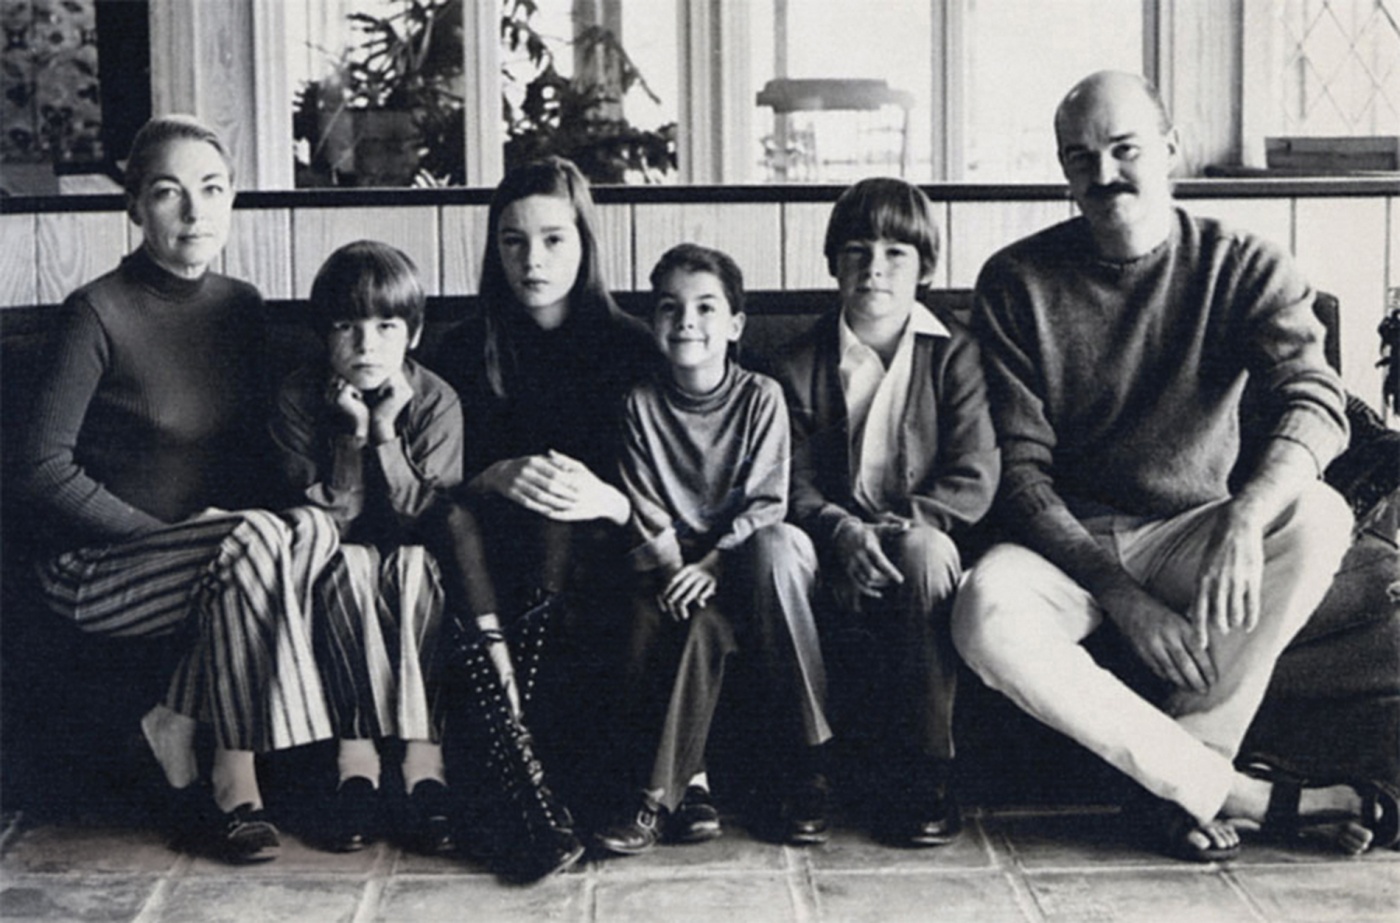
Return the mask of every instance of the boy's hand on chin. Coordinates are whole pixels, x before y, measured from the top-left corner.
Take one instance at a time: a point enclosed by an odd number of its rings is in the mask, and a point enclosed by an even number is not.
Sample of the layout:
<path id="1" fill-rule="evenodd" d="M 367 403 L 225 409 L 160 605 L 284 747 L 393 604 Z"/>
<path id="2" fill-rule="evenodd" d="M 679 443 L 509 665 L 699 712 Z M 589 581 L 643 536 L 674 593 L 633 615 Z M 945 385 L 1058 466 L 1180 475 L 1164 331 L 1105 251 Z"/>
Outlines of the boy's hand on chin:
<path id="1" fill-rule="evenodd" d="M 401 367 L 382 384 L 377 392 L 378 398 L 370 412 L 370 422 L 372 434 L 376 443 L 389 442 L 396 437 L 395 422 L 398 416 L 412 399 L 415 392 Z"/>
<path id="2" fill-rule="evenodd" d="M 365 401 L 363 394 L 346 380 L 337 375 L 332 375 L 327 390 L 327 402 L 340 412 L 349 426 L 351 434 L 358 439 L 365 439 L 368 435 L 370 419 L 370 410 Z"/>

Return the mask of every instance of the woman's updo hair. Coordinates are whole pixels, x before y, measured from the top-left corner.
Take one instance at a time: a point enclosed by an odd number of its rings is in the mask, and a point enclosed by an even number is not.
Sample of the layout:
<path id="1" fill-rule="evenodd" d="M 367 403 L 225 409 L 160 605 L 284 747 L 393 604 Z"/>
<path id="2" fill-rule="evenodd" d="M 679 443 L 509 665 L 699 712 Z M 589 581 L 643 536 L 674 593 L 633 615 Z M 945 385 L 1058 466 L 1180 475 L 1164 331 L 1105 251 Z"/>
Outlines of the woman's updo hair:
<path id="1" fill-rule="evenodd" d="M 227 166 L 232 181 L 234 172 L 232 157 L 216 131 L 192 116 L 184 114 L 170 114 L 151 118 L 135 135 L 123 175 L 124 190 L 128 198 L 138 197 L 148 177 L 152 162 L 167 143 L 178 140 L 193 140 L 208 143 L 218 152 Z"/>

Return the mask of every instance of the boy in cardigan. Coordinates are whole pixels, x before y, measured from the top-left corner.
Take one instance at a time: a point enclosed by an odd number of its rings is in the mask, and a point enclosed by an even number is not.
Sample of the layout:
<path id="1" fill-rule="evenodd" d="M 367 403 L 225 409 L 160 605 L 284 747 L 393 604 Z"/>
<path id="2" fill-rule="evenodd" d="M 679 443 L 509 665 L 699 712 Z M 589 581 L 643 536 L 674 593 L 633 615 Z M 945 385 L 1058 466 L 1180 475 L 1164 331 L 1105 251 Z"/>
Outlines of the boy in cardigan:
<path id="1" fill-rule="evenodd" d="M 962 572 L 956 537 L 990 508 L 1000 471 L 976 343 L 956 320 L 924 308 L 916 293 L 930 282 L 938 254 L 938 234 L 927 198 L 915 187 L 897 179 L 875 178 L 859 182 L 841 194 L 829 220 L 823 251 L 840 290 L 840 308 L 827 314 L 789 351 L 779 370 L 790 408 L 794 447 L 791 496 L 792 518 L 813 536 L 836 605 L 825 641 L 834 682 L 874 686 L 874 700 L 862 703 L 861 722 L 873 725 L 882 799 L 875 825 L 884 838 L 909 847 L 951 843 L 963 828 L 952 790 L 952 720 L 957 664 L 948 629 L 950 603 Z M 850 644 L 873 649 L 878 665 L 837 667 Z M 814 794 L 806 811 L 821 812 L 819 793 Z"/>
<path id="2" fill-rule="evenodd" d="M 795 784 L 830 733 L 824 714 L 824 675 L 810 601 L 817 560 L 807 535 L 787 523 L 789 434 L 781 389 L 773 380 L 738 367 L 731 355 L 744 326 L 742 275 L 729 256 L 687 243 L 665 253 L 650 276 L 657 299 L 651 328 L 670 369 L 633 389 L 627 400 L 623 479 L 633 509 L 632 526 L 639 543 L 631 556 L 638 575 L 624 694 L 634 761 L 647 767 L 640 791 L 625 815 L 598 835 L 599 844 L 613 853 L 634 854 L 649 850 L 664 832 L 674 842 L 699 842 L 721 833 L 704 772 L 705 747 L 729 655 L 742 649 L 763 667 L 769 701 L 779 712 L 772 723 L 779 756 L 772 775 Z M 793 831 L 792 843 L 819 842 L 824 831 Z"/>

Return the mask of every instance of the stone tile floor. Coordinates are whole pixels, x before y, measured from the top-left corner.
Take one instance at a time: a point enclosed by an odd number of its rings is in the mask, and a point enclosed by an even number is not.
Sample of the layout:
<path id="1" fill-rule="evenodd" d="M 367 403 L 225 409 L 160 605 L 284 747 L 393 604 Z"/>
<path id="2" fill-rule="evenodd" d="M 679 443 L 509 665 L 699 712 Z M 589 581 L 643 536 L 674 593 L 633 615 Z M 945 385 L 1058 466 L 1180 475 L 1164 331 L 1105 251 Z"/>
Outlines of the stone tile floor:
<path id="1" fill-rule="evenodd" d="M 1252 841 L 1241 858 L 1231 863 L 1199 866 L 1166 860 L 1126 843 L 1111 809 L 972 811 L 966 838 L 940 850 L 899 850 L 877 845 L 861 832 L 840 828 L 823 848 L 799 849 L 762 843 L 731 822 L 721 840 L 697 846 L 665 846 L 644 857 L 587 862 L 568 874 L 531 886 L 507 885 L 467 861 L 420 858 L 383 844 L 352 856 L 321 853 L 286 835 L 281 858 L 265 865 L 236 869 L 173 852 L 152 832 L 73 825 L 27 825 L 21 817 L 7 817 L 0 839 L 0 921 L 243 921 L 370 923 L 374 921 L 723 921 L 1006 921 L 1247 923 L 1400 921 L 1400 852 L 1388 851 L 1355 858 Z"/>

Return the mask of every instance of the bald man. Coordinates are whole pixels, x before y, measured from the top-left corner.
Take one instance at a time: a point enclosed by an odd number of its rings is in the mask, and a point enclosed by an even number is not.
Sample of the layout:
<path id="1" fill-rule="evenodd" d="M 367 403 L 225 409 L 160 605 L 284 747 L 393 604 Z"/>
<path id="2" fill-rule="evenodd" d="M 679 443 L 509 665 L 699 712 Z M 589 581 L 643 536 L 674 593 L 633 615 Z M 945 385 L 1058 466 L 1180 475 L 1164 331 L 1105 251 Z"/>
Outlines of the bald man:
<path id="1" fill-rule="evenodd" d="M 1249 819 L 1293 834 L 1330 810 L 1327 833 L 1352 852 L 1370 846 L 1382 811 L 1368 784 L 1307 788 L 1240 774 L 1232 762 L 1265 692 L 1275 661 L 1321 600 L 1350 540 L 1351 514 L 1319 476 L 1348 440 L 1342 384 L 1323 358 L 1324 331 L 1312 312 L 1314 293 L 1279 248 L 1176 207 L 1170 177 L 1179 159 L 1179 139 L 1155 91 L 1136 75 L 1103 72 L 1079 82 L 1054 116 L 1060 163 L 1082 215 L 1009 246 L 987 262 L 977 282 L 977 317 L 1004 471 L 998 504 L 1015 540 L 992 548 L 969 576 L 957 600 L 952 627 L 958 649 L 978 675 L 1042 722 L 1068 735 L 1138 782 L 1151 795 L 1129 813 L 1169 855 L 1205 861 L 1230 858 L 1241 848 L 1234 820 Z M 1094 662 L 1081 643 L 1106 623 L 1171 690 L 1164 701 L 1148 701 Z M 1249 378 L 1266 390 L 1273 413 L 1265 447 L 1237 484 L 1230 479 L 1240 455 L 1239 400 Z"/>

